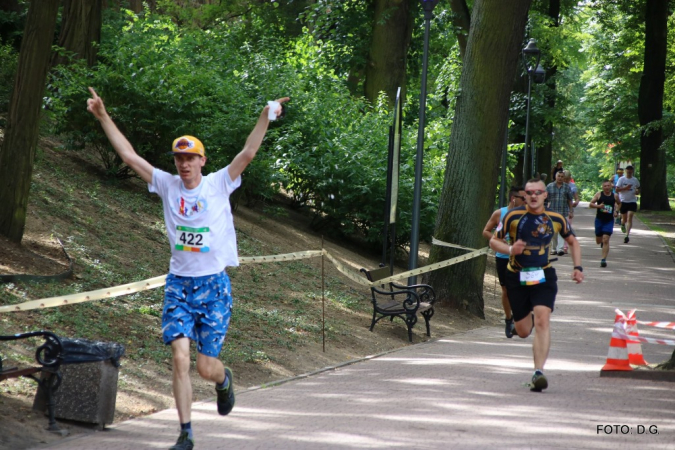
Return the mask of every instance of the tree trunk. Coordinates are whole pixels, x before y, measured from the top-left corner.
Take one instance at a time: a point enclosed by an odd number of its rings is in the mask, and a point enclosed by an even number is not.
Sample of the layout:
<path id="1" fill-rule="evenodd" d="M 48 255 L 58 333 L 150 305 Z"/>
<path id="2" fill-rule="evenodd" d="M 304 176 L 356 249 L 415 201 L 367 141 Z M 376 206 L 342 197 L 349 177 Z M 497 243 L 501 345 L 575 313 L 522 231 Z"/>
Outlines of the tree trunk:
<path id="1" fill-rule="evenodd" d="M 662 119 L 666 61 L 667 51 L 667 32 L 668 8 L 669 0 L 647 0 L 646 4 L 645 25 L 645 46 L 644 67 L 639 89 L 638 110 L 640 125 L 645 126 L 651 122 Z M 640 173 L 641 190 L 640 205 L 641 209 L 664 211 L 670 210 L 667 192 L 666 177 L 666 159 L 665 150 L 660 148 L 663 141 L 663 132 L 661 127 L 641 134 Z"/>
<path id="2" fill-rule="evenodd" d="M 398 87 L 401 87 L 401 98 L 405 99 L 406 81 L 406 59 L 411 38 L 413 21 L 411 12 L 413 0 L 376 0 L 372 40 L 368 63 L 366 69 L 366 78 L 364 86 L 365 95 L 373 104 L 381 91 L 385 92 L 389 100 L 390 106 L 394 103 Z"/>
<path id="3" fill-rule="evenodd" d="M 464 59 L 470 26 L 470 10 L 465 0 L 450 0 L 450 6 L 453 13 L 453 18 L 452 22 L 454 27 L 458 30 L 456 33 L 461 59 L 464 60 Z"/>
<path id="4" fill-rule="evenodd" d="M 0 0 L 0 10 L 8 12 L 14 12 L 18 13 L 20 10 L 18 2 L 18 0 Z"/>
<path id="5" fill-rule="evenodd" d="M 0 39 L 5 44 L 12 44 L 13 47 L 18 49 L 21 41 L 16 36 L 19 26 L 18 27 L 15 21 L 3 23 L 0 29 Z M 17 0 L 0 0 L 0 11 L 12 14 L 18 14 L 22 11 Z"/>
<path id="6" fill-rule="evenodd" d="M 547 123 L 544 127 L 546 131 L 546 136 L 545 141 L 541 144 L 537 150 L 536 168 L 536 172 L 540 174 L 550 174 L 552 166 L 552 146 L 554 127 L 554 123 Z M 557 65 L 546 69 L 546 82 L 549 88 L 546 95 L 546 102 L 550 111 L 554 110 L 556 102 L 556 85 Z M 548 16 L 552 19 L 551 27 L 558 28 L 560 23 L 560 0 L 549 0 Z M 547 178 L 547 182 L 553 182 Z"/>
<path id="7" fill-rule="evenodd" d="M 62 25 L 58 45 L 63 48 L 69 53 L 73 53 L 75 59 L 84 59 L 90 67 L 96 63 L 97 47 L 94 43 L 100 42 L 102 22 L 102 0 L 64 0 L 64 5 L 62 17 Z M 52 60 L 52 66 L 69 63 L 69 56 L 55 53 Z"/>
<path id="8" fill-rule="evenodd" d="M 141 0 L 129 0 L 129 9 L 135 13 L 139 13 L 142 12 L 143 8 L 143 1 Z"/>
<path id="9" fill-rule="evenodd" d="M 38 134 L 40 112 L 54 33 L 59 2 L 51 0 L 32 0 L 29 8 L 19 58 L 15 82 L 9 108 L 4 140 L 0 152 L 0 206 L 0 233 L 15 242 L 21 242 L 24 231 L 27 206 Z"/>
<path id="10" fill-rule="evenodd" d="M 446 168 L 444 184 L 440 199 L 434 234 L 440 240 L 474 248 L 482 248 L 487 244 L 482 235 L 483 228 L 493 210 L 509 107 L 510 94 L 520 55 L 528 10 L 532 0 L 514 0 L 510 2 L 497 2 L 490 0 L 475 0 L 465 59 L 460 80 L 460 94 L 457 101 Z M 438 298 L 465 309 L 480 317 L 484 317 L 482 292 L 486 258 L 480 257 L 430 273 L 428 280 L 436 291 Z M 464 253 L 447 247 L 433 246 L 430 256 L 430 264 Z"/>

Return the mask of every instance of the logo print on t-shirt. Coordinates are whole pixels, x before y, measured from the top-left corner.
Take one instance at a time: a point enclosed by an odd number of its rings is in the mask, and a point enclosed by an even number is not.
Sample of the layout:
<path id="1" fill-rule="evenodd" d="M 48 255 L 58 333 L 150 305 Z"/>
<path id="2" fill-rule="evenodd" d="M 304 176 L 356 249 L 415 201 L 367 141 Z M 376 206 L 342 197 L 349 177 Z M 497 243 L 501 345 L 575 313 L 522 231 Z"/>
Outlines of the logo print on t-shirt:
<path id="1" fill-rule="evenodd" d="M 532 232 L 532 237 L 542 237 L 547 235 L 552 234 L 552 230 L 550 226 L 548 216 L 539 216 L 535 221 L 536 228 Z"/>
<path id="2" fill-rule="evenodd" d="M 182 196 L 177 199 L 177 209 L 174 211 L 181 217 L 190 219 L 195 217 L 207 209 L 207 204 L 205 198 L 198 198 L 195 200 L 187 199 Z"/>

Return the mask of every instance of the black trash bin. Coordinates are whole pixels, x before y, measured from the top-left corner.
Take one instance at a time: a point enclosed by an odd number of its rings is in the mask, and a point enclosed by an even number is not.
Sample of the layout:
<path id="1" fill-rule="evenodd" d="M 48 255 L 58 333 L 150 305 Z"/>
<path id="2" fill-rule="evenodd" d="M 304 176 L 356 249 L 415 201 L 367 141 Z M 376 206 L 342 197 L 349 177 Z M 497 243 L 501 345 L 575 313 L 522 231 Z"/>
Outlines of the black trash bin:
<path id="1" fill-rule="evenodd" d="M 61 338 L 63 350 L 62 354 L 63 358 L 62 364 L 74 364 L 92 362 L 105 361 L 109 360 L 116 368 L 120 366 L 120 358 L 124 355 L 125 347 L 118 343 L 92 341 L 78 338 L 74 339 L 66 338 Z"/>
<path id="2" fill-rule="evenodd" d="M 54 394 L 56 418 L 97 424 L 102 428 L 107 424 L 112 424 L 114 417 L 120 359 L 125 351 L 124 346 L 117 343 L 101 342 L 82 339 L 61 338 L 63 349 L 63 361 L 60 370 L 63 378 L 61 384 Z"/>

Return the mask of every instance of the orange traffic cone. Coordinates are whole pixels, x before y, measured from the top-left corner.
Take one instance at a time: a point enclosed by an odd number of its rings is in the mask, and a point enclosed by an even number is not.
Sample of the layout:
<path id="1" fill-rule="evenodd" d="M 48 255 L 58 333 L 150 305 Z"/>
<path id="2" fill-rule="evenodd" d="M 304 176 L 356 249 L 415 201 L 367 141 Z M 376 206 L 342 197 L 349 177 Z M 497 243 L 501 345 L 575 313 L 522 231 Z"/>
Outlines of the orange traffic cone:
<path id="1" fill-rule="evenodd" d="M 626 342 L 624 338 L 620 337 L 624 334 L 622 321 L 616 321 L 614 327 L 611 338 L 606 363 L 600 371 L 629 371 L 634 370 L 630 367 Z"/>
<path id="2" fill-rule="evenodd" d="M 640 341 L 627 339 L 626 341 L 629 363 L 633 365 L 648 365 L 643 356 L 641 345 Z M 639 337 L 637 325 L 637 320 L 635 315 L 635 311 L 634 309 L 628 312 L 626 323 L 626 331 L 629 336 Z"/>
<path id="3" fill-rule="evenodd" d="M 620 310 L 617 307 L 615 310 L 615 323 L 618 322 L 627 320 L 627 316 Z"/>

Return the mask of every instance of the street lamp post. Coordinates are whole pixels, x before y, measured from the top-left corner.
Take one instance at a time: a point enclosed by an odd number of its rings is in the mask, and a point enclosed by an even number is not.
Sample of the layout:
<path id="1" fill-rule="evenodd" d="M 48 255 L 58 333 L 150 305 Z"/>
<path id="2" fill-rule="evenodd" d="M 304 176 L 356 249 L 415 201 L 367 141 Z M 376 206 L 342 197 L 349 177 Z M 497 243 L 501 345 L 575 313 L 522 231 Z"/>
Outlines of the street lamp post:
<path id="1" fill-rule="evenodd" d="M 543 78 L 545 72 L 539 63 L 541 58 L 541 51 L 536 45 L 536 40 L 530 39 L 527 45 L 522 51 L 523 62 L 528 74 L 528 83 L 527 106 L 526 119 L 525 138 L 523 158 L 523 184 L 529 179 L 528 169 L 530 166 L 528 159 L 529 133 L 530 103 L 531 105 L 531 88 L 533 76 L 537 75 L 535 81 L 539 83 L 543 82 Z"/>
<path id="2" fill-rule="evenodd" d="M 424 11 L 425 27 L 422 71 L 421 80 L 420 104 L 416 159 L 415 164 L 415 176 L 413 198 L 412 220 L 410 245 L 409 268 L 411 270 L 417 268 L 419 243 L 419 228 L 421 205 L 421 192 L 424 138 L 426 103 L 427 94 L 426 89 L 430 25 L 430 21 L 433 17 L 433 10 L 440 0 L 420 0 Z M 409 277 L 409 285 L 416 284 L 416 277 Z"/>

